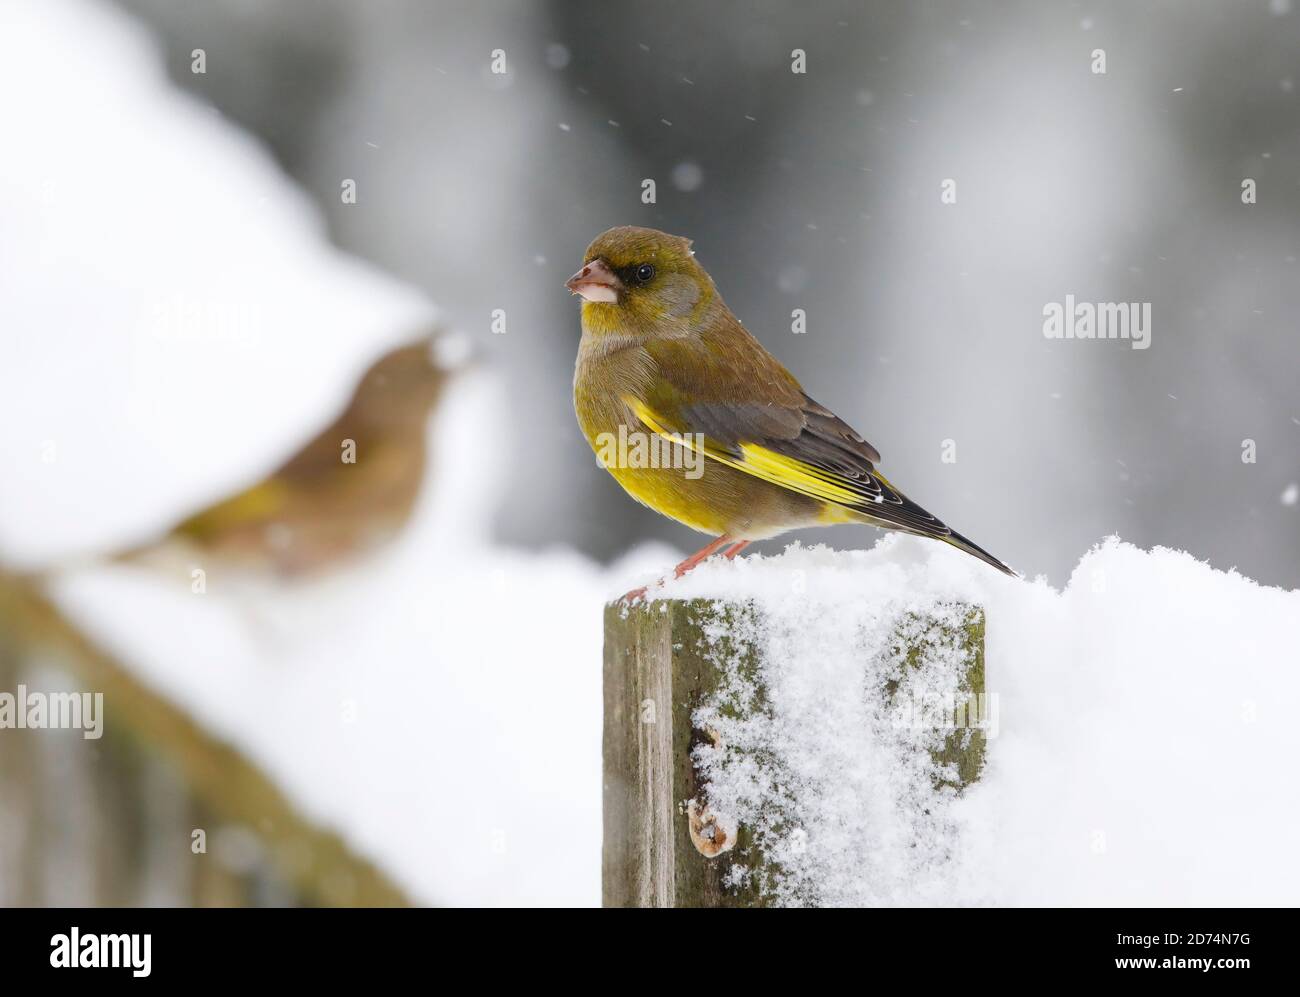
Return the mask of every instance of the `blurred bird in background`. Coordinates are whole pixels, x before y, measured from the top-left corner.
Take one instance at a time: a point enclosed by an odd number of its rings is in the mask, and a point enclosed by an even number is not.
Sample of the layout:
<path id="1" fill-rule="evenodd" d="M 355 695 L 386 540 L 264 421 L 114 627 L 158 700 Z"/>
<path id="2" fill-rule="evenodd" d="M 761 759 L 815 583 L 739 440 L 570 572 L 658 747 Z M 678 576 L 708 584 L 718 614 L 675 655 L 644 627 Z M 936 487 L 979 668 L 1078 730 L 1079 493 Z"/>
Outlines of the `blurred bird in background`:
<path id="1" fill-rule="evenodd" d="M 632 447 L 604 465 L 628 493 L 651 509 L 717 538 L 675 568 L 678 578 L 720 550 L 730 560 L 750 543 L 797 528 L 844 523 L 860 523 L 942 540 L 1013 576 L 1013 569 L 911 501 L 874 468 L 882 460 L 877 450 L 843 421 L 807 395 L 794 377 L 746 330 L 725 305 L 710 276 L 695 259 L 688 240 L 651 229 L 627 226 L 606 230 L 587 249 L 584 266 L 565 285 L 582 299 L 582 334 L 575 375 L 575 408 L 582 431 L 599 455 L 634 428 L 705 458 L 694 475 L 683 461 L 649 463 Z M 624 598 L 644 596 L 643 588 Z"/>
<path id="2" fill-rule="evenodd" d="M 342 413 L 292 457 L 259 482 L 179 522 L 160 538 L 117 555 L 115 560 L 161 567 L 174 566 L 179 555 L 205 569 L 210 564 L 285 580 L 312 575 L 379 548 L 398 535 L 410 517 L 423 482 L 426 465 L 426 427 L 449 373 L 437 360 L 438 335 L 431 334 L 384 354 L 364 373 Z"/>

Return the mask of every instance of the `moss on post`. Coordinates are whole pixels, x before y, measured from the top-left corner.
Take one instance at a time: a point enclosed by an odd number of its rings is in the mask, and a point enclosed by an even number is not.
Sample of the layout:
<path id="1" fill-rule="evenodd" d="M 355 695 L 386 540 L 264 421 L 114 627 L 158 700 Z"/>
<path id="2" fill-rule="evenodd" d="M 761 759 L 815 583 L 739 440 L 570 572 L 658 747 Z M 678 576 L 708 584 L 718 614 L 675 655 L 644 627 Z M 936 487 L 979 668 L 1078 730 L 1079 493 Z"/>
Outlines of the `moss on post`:
<path id="1" fill-rule="evenodd" d="M 958 694 L 959 700 L 954 711 L 952 731 L 945 737 L 942 747 L 931 753 L 937 766 L 956 766 L 956 780 L 940 779 L 941 783 L 960 788 L 977 781 L 984 764 L 987 747 L 987 736 L 984 730 L 967 720 L 973 710 L 983 711 L 979 705 L 985 693 L 985 618 L 982 608 L 971 606 L 964 615 L 957 641 L 968 653 L 968 662 Z M 896 629 L 893 653 L 909 669 L 915 670 L 924 667 L 926 645 L 946 635 L 946 628 L 940 623 L 909 613 Z M 896 680 L 885 684 L 887 693 L 892 700 L 902 682 Z"/>

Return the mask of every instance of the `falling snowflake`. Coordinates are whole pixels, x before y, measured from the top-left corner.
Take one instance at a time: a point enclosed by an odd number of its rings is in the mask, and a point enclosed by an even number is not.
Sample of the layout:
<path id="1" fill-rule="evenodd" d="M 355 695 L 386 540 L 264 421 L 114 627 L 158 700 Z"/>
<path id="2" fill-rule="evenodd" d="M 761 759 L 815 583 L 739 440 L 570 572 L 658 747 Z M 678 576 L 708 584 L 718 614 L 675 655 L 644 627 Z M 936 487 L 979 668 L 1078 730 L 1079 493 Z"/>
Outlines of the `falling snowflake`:
<path id="1" fill-rule="evenodd" d="M 704 176 L 702 168 L 697 164 L 691 161 L 683 161 L 673 168 L 671 176 L 672 182 L 675 188 L 683 192 L 693 192 L 701 186 Z"/>

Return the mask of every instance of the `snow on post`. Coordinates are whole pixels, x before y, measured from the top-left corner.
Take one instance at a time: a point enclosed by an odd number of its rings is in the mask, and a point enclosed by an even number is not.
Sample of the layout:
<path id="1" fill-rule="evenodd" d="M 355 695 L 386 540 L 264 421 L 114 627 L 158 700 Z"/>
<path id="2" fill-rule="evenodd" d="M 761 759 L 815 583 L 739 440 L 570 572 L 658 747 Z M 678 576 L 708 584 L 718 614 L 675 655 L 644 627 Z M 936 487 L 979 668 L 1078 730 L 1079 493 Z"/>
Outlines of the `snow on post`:
<path id="1" fill-rule="evenodd" d="M 984 619 L 982 608 L 964 602 L 897 599 L 852 607 L 806 597 L 726 601 L 696 597 L 605 608 L 602 902 L 607 906 L 750 906 L 852 902 L 855 898 L 828 895 L 837 877 L 824 875 L 822 850 L 841 860 L 858 852 L 855 868 L 874 882 L 874 893 L 884 900 L 916 896 L 953 842 L 945 805 L 980 774 L 985 752 Z M 870 814 L 871 833 L 843 841 L 847 824 L 837 817 L 845 808 Z"/>

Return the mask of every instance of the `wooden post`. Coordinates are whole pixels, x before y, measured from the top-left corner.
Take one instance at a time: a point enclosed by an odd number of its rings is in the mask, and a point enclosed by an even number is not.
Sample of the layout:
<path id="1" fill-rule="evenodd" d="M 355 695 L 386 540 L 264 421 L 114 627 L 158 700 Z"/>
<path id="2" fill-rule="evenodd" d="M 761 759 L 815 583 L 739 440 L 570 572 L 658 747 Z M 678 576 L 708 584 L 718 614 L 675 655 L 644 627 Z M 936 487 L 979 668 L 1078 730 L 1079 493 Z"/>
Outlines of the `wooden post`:
<path id="1" fill-rule="evenodd" d="M 756 611 L 752 606 L 715 603 L 709 600 L 669 601 L 633 605 L 609 604 L 605 611 L 604 672 L 602 897 L 604 906 L 701 907 L 747 907 L 767 905 L 752 876 L 727 878 L 733 864 L 762 865 L 750 828 L 716 824 L 705 808 L 688 804 L 704 800 L 706 788 L 692 760 L 692 750 L 711 735 L 694 727 L 692 715 L 719 687 L 717 623 L 730 634 L 730 623 Z M 932 755 L 938 763 L 952 765 L 959 788 L 978 778 L 987 745 L 983 730 L 956 729 Z M 963 693 L 984 694 L 984 621 L 981 609 L 968 607 L 957 643 L 967 652 Z M 721 649 L 734 659 L 738 650 L 746 668 L 758 672 L 757 650 L 726 645 Z M 910 668 L 921 664 L 917 645 L 894 649 Z M 926 635 L 926 623 L 917 628 L 915 617 L 907 617 L 906 633 Z M 728 886 L 737 879 L 749 885 Z"/>

